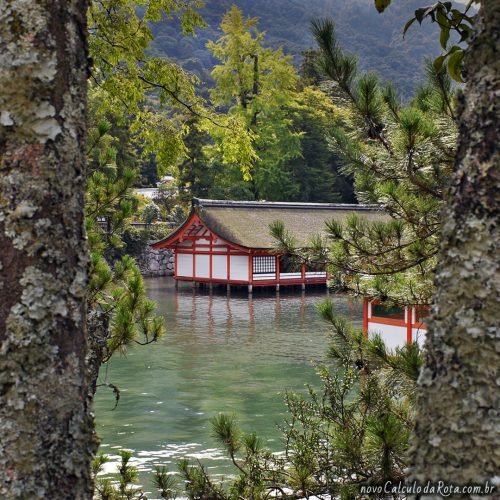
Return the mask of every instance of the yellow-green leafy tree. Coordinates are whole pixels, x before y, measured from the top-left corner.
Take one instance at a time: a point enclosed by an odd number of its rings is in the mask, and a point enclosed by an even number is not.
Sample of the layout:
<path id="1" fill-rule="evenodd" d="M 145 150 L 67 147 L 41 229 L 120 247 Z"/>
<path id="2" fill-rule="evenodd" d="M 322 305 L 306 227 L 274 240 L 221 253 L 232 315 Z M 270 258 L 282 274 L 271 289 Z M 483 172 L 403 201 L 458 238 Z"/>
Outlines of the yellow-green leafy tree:
<path id="1" fill-rule="evenodd" d="M 296 188 L 290 174 L 286 167 L 287 161 L 300 155 L 300 132 L 294 130 L 289 108 L 296 103 L 295 89 L 298 77 L 289 57 L 284 55 L 282 49 L 274 50 L 263 47 L 263 34 L 257 31 L 255 18 L 244 18 L 239 8 L 233 5 L 221 22 L 222 38 L 208 44 L 213 54 L 221 62 L 211 71 L 216 85 L 210 95 L 215 105 L 226 111 L 228 117 L 244 124 L 250 135 L 255 154 L 249 171 L 255 198 L 277 200 L 282 199 Z"/>

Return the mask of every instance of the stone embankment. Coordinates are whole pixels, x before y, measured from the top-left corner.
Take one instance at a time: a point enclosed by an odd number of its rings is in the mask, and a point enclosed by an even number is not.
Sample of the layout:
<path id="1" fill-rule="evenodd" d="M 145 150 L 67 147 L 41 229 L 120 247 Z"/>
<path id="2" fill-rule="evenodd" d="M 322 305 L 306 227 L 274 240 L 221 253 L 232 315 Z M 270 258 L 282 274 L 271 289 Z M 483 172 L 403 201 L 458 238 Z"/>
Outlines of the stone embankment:
<path id="1" fill-rule="evenodd" d="M 156 276 L 169 276 L 174 274 L 174 257 L 172 251 L 166 249 L 164 250 L 153 250 L 151 247 L 147 246 L 142 253 L 136 259 L 138 265 L 143 276 L 153 277 Z"/>

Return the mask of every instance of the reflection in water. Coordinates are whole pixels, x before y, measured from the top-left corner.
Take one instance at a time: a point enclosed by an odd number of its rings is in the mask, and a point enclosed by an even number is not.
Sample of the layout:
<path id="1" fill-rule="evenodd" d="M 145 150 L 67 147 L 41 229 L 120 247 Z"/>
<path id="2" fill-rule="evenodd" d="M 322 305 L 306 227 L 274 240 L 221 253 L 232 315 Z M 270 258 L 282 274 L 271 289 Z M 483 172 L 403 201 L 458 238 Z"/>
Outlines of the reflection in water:
<path id="1" fill-rule="evenodd" d="M 283 289 L 278 295 L 273 291 L 254 290 L 253 295 L 232 290 L 229 295 L 225 289 L 209 291 L 182 284 L 176 289 L 171 279 L 152 278 L 146 280 L 148 296 L 158 304 L 158 312 L 165 316 L 167 335 L 156 345 L 130 348 L 126 357 L 116 356 L 101 374 L 101 379 L 119 385 L 122 394 L 118 408 L 113 411 L 112 395 L 101 389 L 96 398 L 97 429 L 102 439 L 101 451 L 114 456 L 121 447 L 132 450 L 141 470 L 148 471 L 156 465 L 170 465 L 183 456 L 200 459 L 216 474 L 226 474 L 232 471 L 210 434 L 209 419 L 219 412 L 235 414 L 244 431 L 255 431 L 266 440 L 268 447 L 275 451 L 283 449 L 277 425 L 283 419 L 285 408 L 281 394 L 286 389 L 303 390 L 306 383 L 319 384 L 312 366 L 324 359 L 328 327 L 318 316 L 314 306 L 326 297 L 325 288 L 309 289 L 305 292 Z M 332 296 L 339 314 L 350 316 L 360 327 L 362 310 L 359 304 L 344 297 Z"/>

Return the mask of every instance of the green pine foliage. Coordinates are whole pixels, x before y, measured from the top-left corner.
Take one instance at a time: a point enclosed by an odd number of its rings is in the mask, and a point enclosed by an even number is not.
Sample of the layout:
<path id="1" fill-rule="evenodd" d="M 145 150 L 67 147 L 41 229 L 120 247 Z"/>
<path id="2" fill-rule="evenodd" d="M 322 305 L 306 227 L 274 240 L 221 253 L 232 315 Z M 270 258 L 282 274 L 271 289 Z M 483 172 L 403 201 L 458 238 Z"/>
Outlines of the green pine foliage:
<path id="1" fill-rule="evenodd" d="M 337 40 L 332 20 L 313 20 L 312 27 L 320 49 L 318 67 L 327 79 L 323 86 L 337 105 L 342 106 L 347 115 L 330 132 L 330 147 L 338 156 L 343 171 L 354 177 L 356 196 L 360 202 L 378 206 L 387 213 L 387 220 L 374 223 L 353 214 L 344 224 L 333 221 L 327 223 L 327 238 L 322 245 L 317 241 L 311 245 L 318 255 L 304 254 L 302 258 L 321 260 L 331 273 L 333 283 L 339 288 L 350 290 L 367 297 L 407 304 L 428 304 L 433 293 L 433 272 L 439 243 L 440 209 L 450 178 L 456 146 L 457 129 L 455 121 L 455 107 L 456 93 L 444 68 L 437 72 L 431 63 L 427 69 L 428 80 L 408 105 L 403 105 L 392 86 L 382 86 L 374 74 L 358 74 L 356 58 L 344 52 Z M 274 234 L 282 246 L 280 231 Z"/>
<path id="2" fill-rule="evenodd" d="M 137 207 L 137 201 L 132 194 L 132 188 L 138 177 L 138 169 L 131 166 L 117 163 L 116 139 L 110 134 L 111 124 L 106 121 L 100 121 L 90 129 L 88 152 L 91 169 L 87 182 L 86 209 L 86 226 L 89 244 L 91 269 L 87 295 L 90 310 L 98 313 L 105 332 L 99 343 L 99 355 L 100 363 L 106 363 L 115 351 L 123 352 L 131 344 L 147 344 L 155 341 L 165 332 L 162 318 L 155 315 L 155 303 L 147 299 L 143 280 L 137 265 L 132 257 L 124 254 L 121 258 L 115 259 L 116 251 L 124 246 L 123 235 Z"/>
<path id="3" fill-rule="evenodd" d="M 90 172 L 87 182 L 86 203 L 86 226 L 90 251 L 90 273 L 87 295 L 89 317 L 96 318 L 89 325 L 89 334 L 94 352 L 96 376 L 98 369 L 116 353 L 124 353 L 131 344 L 143 345 L 155 342 L 164 332 L 163 318 L 155 314 L 156 304 L 147 298 L 144 282 L 134 258 L 126 254 L 119 256 L 125 244 L 125 235 L 129 229 L 129 223 L 137 208 L 137 202 L 131 190 L 139 176 L 139 169 L 133 167 L 134 151 L 127 142 L 120 144 L 119 139 L 111 134 L 111 122 L 101 120 L 89 129 L 88 152 Z M 121 450 L 121 464 L 118 471 L 118 480 L 98 477 L 108 459 L 102 454 L 94 458 L 93 471 L 95 482 L 95 497 L 104 500 L 140 500 L 146 498 L 141 488 L 137 486 L 138 469 L 130 464 L 132 452 Z M 164 499 L 172 498 L 172 478 L 162 470 L 158 470 L 158 490 Z M 120 397 L 119 388 L 109 382 L 96 383 L 95 388 L 106 387 L 113 389 L 117 405 Z M 128 149 L 127 162 L 123 161 L 123 151 Z"/>
<path id="4" fill-rule="evenodd" d="M 264 47 L 264 35 L 257 30 L 257 21 L 254 17 L 245 19 L 238 7 L 234 6 L 225 15 L 221 24 L 223 35 L 218 41 L 207 44 L 220 63 L 212 70 L 215 86 L 211 93 L 214 104 L 244 124 L 250 134 L 255 155 L 250 169 L 239 175 L 240 163 L 225 162 L 226 168 L 222 173 L 217 167 L 224 164 L 217 139 L 215 145 L 207 144 L 203 152 L 209 159 L 209 165 L 202 167 L 207 179 L 212 175 L 214 189 L 205 189 L 210 193 L 231 199 L 256 199 L 298 201 L 350 201 L 354 199 L 351 182 L 338 171 L 338 161 L 327 145 L 326 131 L 341 119 L 341 114 L 322 92 L 315 88 L 303 85 L 289 58 L 281 49 L 275 50 Z"/>
<path id="5" fill-rule="evenodd" d="M 105 455 L 101 454 L 95 458 L 92 465 L 95 482 L 95 498 L 101 500 L 148 500 L 142 488 L 138 484 L 138 468 L 130 464 L 132 457 L 132 453 L 127 450 L 120 450 L 119 453 L 121 460 L 120 466 L 118 468 L 118 475 L 116 480 L 98 477 L 99 473 L 103 472 L 103 467 L 109 460 Z M 176 499 L 177 481 L 164 467 L 157 467 L 155 470 L 155 485 L 158 493 L 162 499 L 169 500 Z"/>
<path id="6" fill-rule="evenodd" d="M 329 351 L 330 364 L 318 368 L 321 390 L 308 387 L 308 394 L 286 393 L 288 416 L 282 428 L 284 448 L 282 453 L 270 453 L 255 434 L 245 434 L 238 427 L 235 418 L 221 414 L 212 419 L 212 432 L 234 465 L 235 475 L 215 483 L 201 464 L 191 464 L 185 459 L 178 464 L 181 476 L 185 482 L 186 493 L 191 500 L 205 498 L 224 500 L 243 498 L 259 500 L 275 496 L 285 499 L 307 498 L 313 495 L 329 495 L 333 498 L 349 499 L 362 497 L 361 486 L 383 486 L 388 480 L 395 486 L 404 480 L 408 463 L 409 434 L 413 424 L 412 406 L 414 399 L 416 381 L 423 356 L 416 343 L 389 352 L 379 336 L 369 341 L 362 331 L 352 328 L 347 320 L 336 315 L 331 302 L 327 301 L 319 306 L 319 312 L 332 328 Z"/>

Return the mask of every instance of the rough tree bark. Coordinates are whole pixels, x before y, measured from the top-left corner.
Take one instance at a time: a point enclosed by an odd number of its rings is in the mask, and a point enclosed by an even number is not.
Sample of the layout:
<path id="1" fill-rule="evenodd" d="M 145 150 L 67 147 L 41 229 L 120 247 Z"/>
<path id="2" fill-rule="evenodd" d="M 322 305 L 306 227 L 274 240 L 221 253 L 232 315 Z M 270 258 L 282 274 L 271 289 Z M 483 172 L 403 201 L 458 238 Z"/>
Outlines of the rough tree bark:
<path id="1" fill-rule="evenodd" d="M 482 0 L 477 33 L 469 48 L 465 63 L 468 79 L 461 102 L 459 147 L 451 191 L 444 213 L 441 248 L 436 276 L 437 294 L 427 342 L 427 359 L 419 380 L 419 395 L 417 407 L 417 424 L 412 447 L 413 478 L 423 482 L 440 480 L 463 485 L 473 483 L 496 482 L 500 481 L 500 379 L 499 369 L 500 351 L 500 161 L 498 148 L 500 77 L 500 0 Z"/>
<path id="2" fill-rule="evenodd" d="M 87 359 L 85 297 L 88 261 L 84 230 L 85 144 L 86 84 L 87 75 L 86 22 L 87 0 L 0 0 L 0 444 L 0 498 L 84 499 L 92 496 L 90 461 L 96 448 L 90 407 Z"/>

